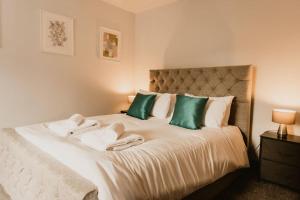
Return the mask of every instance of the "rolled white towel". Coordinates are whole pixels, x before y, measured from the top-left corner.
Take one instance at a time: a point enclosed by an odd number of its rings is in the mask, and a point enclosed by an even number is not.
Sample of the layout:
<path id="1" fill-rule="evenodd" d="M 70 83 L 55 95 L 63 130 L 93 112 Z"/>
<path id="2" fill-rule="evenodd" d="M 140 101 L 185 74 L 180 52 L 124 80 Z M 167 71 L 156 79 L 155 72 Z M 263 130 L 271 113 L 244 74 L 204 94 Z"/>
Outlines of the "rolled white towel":
<path id="1" fill-rule="evenodd" d="M 129 148 L 133 146 L 139 145 L 143 143 L 144 143 L 144 138 L 142 136 L 134 134 L 133 134 L 129 136 L 116 141 L 116 142 L 109 144 L 106 146 L 106 150 L 109 151 L 120 151 Z"/>
<path id="2" fill-rule="evenodd" d="M 68 124 L 69 122 L 70 127 L 74 127 L 75 128 L 79 126 L 84 123 L 85 119 L 85 117 L 80 114 L 75 114 L 71 116 L 67 121 Z"/>
<path id="3" fill-rule="evenodd" d="M 125 130 L 124 124 L 120 123 L 115 123 L 105 128 L 92 130 L 83 134 L 78 137 L 81 141 L 81 142 L 90 147 L 100 151 L 104 151 L 105 150 L 107 145 L 113 143 L 119 139 L 123 134 Z"/>
<path id="4" fill-rule="evenodd" d="M 59 136 L 63 137 L 67 137 L 68 136 L 76 133 L 79 132 L 91 130 L 97 128 L 99 128 L 101 125 L 99 121 L 95 120 L 85 119 L 83 123 L 78 126 L 73 126 L 75 125 L 71 123 L 71 125 L 69 120 L 65 120 L 56 122 L 54 122 L 47 124 L 47 127 L 52 131 Z"/>

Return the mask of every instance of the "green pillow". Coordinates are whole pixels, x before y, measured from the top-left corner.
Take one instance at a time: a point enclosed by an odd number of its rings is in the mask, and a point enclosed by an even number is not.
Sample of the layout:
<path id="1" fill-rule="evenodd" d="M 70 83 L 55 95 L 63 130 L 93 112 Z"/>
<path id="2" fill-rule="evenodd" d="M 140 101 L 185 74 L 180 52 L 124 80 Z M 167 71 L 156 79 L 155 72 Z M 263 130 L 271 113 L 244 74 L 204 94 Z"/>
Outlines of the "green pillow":
<path id="1" fill-rule="evenodd" d="M 129 109 L 127 113 L 127 115 L 138 118 L 144 120 L 146 120 L 150 114 L 154 104 L 155 103 L 156 95 L 146 95 L 138 93 L 134 99 L 134 100 Z"/>
<path id="2" fill-rule="evenodd" d="M 188 96 L 178 95 L 176 97 L 176 103 L 174 112 L 170 124 L 189 129 L 194 129 L 192 130 L 200 129 L 201 126 L 200 126 L 204 112 L 204 109 L 206 104 L 208 100 L 208 98 L 197 98 Z"/>

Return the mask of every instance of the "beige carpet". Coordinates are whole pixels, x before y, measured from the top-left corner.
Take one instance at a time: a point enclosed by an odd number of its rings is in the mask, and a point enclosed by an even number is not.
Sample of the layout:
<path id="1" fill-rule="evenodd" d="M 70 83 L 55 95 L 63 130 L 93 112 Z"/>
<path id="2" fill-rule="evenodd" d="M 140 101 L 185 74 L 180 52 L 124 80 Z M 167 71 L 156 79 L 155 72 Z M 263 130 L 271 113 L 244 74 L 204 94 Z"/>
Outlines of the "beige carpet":
<path id="1" fill-rule="evenodd" d="M 0 186 L 0 200 L 10 200 L 9 196 L 7 195 L 1 185 Z"/>
<path id="2" fill-rule="evenodd" d="M 225 192 L 219 196 L 216 200 L 300 200 L 300 192 L 295 191 L 272 183 L 259 180 L 257 173 L 253 172 L 248 174 L 234 183 L 228 188 L 227 188 Z"/>

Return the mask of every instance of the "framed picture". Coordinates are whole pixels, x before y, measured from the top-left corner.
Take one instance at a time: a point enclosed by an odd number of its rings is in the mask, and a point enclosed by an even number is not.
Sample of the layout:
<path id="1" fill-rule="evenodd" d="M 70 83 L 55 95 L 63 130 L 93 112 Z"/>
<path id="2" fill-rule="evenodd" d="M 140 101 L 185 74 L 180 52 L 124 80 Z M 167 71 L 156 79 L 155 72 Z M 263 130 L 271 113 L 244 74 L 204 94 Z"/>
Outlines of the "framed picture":
<path id="1" fill-rule="evenodd" d="M 0 49 L 2 46 L 2 0 L 0 0 Z"/>
<path id="2" fill-rule="evenodd" d="M 74 54 L 74 20 L 73 18 L 60 15 L 43 10 L 41 12 L 41 46 L 43 52 L 53 53 L 73 56 Z"/>
<path id="3" fill-rule="evenodd" d="M 103 27 L 100 27 L 100 38 L 99 43 L 100 49 L 99 47 L 100 58 L 115 61 L 120 61 L 121 55 L 121 33 L 118 31 Z"/>

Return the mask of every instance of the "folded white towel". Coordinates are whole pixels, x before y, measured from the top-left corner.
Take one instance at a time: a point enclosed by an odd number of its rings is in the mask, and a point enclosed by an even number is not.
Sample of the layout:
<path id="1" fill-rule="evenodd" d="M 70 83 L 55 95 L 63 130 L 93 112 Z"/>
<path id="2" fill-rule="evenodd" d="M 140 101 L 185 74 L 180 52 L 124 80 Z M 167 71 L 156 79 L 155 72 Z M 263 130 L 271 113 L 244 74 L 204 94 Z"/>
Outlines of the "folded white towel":
<path id="1" fill-rule="evenodd" d="M 120 151 L 128 148 L 134 146 L 144 143 L 144 138 L 142 136 L 134 134 L 133 134 L 129 136 L 116 141 L 116 142 L 109 144 L 106 146 L 106 150 L 109 151 Z"/>
<path id="2" fill-rule="evenodd" d="M 66 120 L 55 122 L 49 123 L 47 126 L 48 128 L 59 136 L 64 137 L 74 134 L 78 132 L 91 130 L 92 129 L 99 128 L 101 124 L 96 120 L 85 119 L 83 123 L 82 123 L 78 126 L 76 126 L 72 123 L 70 123 L 70 120 Z"/>
<path id="3" fill-rule="evenodd" d="M 125 130 L 124 124 L 120 123 L 114 123 L 107 127 L 102 129 L 95 129 L 91 131 L 87 132 L 83 134 L 78 137 L 81 141 L 83 143 L 90 147 L 100 151 L 104 151 L 105 150 L 107 145 L 113 143 L 119 139 L 123 134 Z"/>

